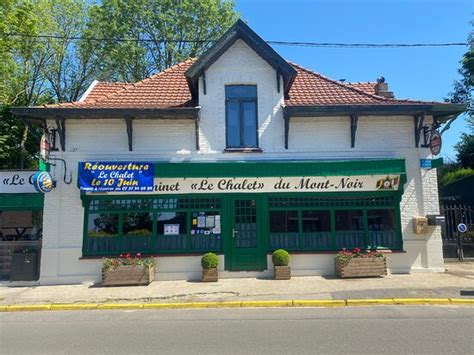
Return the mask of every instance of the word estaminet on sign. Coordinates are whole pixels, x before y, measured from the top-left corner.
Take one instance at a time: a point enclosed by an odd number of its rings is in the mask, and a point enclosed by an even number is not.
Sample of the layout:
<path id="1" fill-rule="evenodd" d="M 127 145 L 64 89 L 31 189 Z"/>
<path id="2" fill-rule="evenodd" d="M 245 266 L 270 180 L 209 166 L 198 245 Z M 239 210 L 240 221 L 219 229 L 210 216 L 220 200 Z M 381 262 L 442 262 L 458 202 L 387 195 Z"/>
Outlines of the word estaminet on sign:
<path id="1" fill-rule="evenodd" d="M 395 191 L 399 189 L 400 175 L 361 175 L 359 176 L 302 177 L 276 177 L 220 178 L 154 178 L 154 193 L 180 194 L 185 193 L 228 193 L 245 192 L 249 193 L 256 192 L 351 192 L 358 191 L 375 191 L 382 190 Z"/>

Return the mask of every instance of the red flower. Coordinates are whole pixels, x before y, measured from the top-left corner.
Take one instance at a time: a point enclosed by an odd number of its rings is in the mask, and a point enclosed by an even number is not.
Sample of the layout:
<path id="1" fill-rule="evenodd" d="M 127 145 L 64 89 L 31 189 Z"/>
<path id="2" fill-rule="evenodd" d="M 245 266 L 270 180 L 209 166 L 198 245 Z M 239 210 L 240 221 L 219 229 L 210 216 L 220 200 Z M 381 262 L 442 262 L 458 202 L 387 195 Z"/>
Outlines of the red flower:
<path id="1" fill-rule="evenodd" d="M 136 256 L 136 258 L 140 259 L 141 257 L 141 253 L 137 253 Z"/>

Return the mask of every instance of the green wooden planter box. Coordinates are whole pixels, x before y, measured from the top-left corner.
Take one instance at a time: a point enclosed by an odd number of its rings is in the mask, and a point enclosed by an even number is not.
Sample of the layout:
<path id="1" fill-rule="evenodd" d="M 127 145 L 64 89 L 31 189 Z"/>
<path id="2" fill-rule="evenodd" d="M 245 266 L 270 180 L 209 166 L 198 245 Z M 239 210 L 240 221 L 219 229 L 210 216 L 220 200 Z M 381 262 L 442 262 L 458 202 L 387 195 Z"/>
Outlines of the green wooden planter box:
<path id="1" fill-rule="evenodd" d="M 155 270 L 155 266 L 133 265 L 124 265 L 110 270 L 102 269 L 102 286 L 120 286 L 147 285 L 153 281 L 154 281 Z"/>
<path id="2" fill-rule="evenodd" d="M 335 265 L 336 275 L 343 278 L 371 277 L 375 277 L 380 276 L 387 275 L 386 258 L 379 257 L 361 258 L 353 258 L 348 260 L 344 262 L 335 259 Z"/>

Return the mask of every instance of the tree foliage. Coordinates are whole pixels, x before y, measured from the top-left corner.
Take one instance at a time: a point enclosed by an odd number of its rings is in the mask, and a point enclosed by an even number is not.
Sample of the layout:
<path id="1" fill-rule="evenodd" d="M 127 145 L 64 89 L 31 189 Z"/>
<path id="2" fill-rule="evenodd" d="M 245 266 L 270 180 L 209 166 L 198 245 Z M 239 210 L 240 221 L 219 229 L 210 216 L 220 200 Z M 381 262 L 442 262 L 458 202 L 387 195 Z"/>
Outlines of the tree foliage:
<path id="1" fill-rule="evenodd" d="M 447 100 L 454 103 L 467 103 L 467 122 L 471 133 L 465 132 L 461 134 L 460 141 L 454 147 L 457 152 L 457 163 L 448 165 L 438 170 L 438 175 L 441 186 L 455 181 L 461 178 L 469 175 L 473 173 L 474 163 L 474 108 L 472 92 L 474 83 L 474 32 L 470 32 L 468 40 L 471 45 L 469 49 L 463 56 L 460 62 L 461 66 L 458 71 L 462 79 L 454 82 L 453 89 Z"/>
<path id="2" fill-rule="evenodd" d="M 465 177 L 474 175 L 474 169 L 468 168 L 455 168 L 457 169 L 453 171 L 449 171 L 444 174 L 443 175 L 440 181 L 440 186 L 444 186 L 451 183 L 456 181 Z"/>
<path id="3" fill-rule="evenodd" d="M 218 38 L 237 18 L 233 2 L 226 0 L 104 0 L 95 4 L 89 0 L 1 0 L 0 5 L 0 168 L 34 168 L 41 129 L 27 126 L 21 121 L 7 112 L 10 106 L 36 106 L 46 103 L 76 101 L 94 79 L 134 82 L 145 78 L 191 56 L 198 56 L 209 46 L 210 42 L 185 42 Z M 53 35 L 57 38 L 37 38 L 46 35 Z M 123 37 L 141 41 L 122 41 Z M 22 36 L 12 36 L 7 34 L 19 34 Z"/>
<path id="4" fill-rule="evenodd" d="M 469 50 L 464 54 L 460 62 L 461 66 L 458 71 L 461 77 L 461 79 L 454 82 L 453 89 L 449 94 L 448 101 L 455 103 L 468 103 L 467 114 L 468 114 L 467 121 L 471 131 L 474 131 L 474 106 L 472 93 L 474 85 L 474 31 L 469 36 L 468 41 L 471 45 Z M 474 25 L 474 22 L 470 23 Z"/>
<path id="5" fill-rule="evenodd" d="M 229 1 L 211 0 L 137 0 L 133 1 L 123 0 L 103 0 L 101 4 L 91 7 L 91 20 L 88 35 L 95 37 L 103 37 L 110 40 L 97 43 L 99 51 L 106 54 L 102 79 L 130 82 L 141 80 L 154 73 L 159 72 L 185 59 L 199 55 L 212 43 L 203 41 L 216 40 L 237 20 L 237 14 L 234 9 L 234 3 Z M 115 39 L 133 39 L 126 41 L 119 41 Z"/>
<path id="6" fill-rule="evenodd" d="M 474 168 L 474 134 L 469 134 L 463 133 L 460 141 L 455 145 L 455 149 L 457 152 L 457 160 L 461 167 L 466 168 Z"/>

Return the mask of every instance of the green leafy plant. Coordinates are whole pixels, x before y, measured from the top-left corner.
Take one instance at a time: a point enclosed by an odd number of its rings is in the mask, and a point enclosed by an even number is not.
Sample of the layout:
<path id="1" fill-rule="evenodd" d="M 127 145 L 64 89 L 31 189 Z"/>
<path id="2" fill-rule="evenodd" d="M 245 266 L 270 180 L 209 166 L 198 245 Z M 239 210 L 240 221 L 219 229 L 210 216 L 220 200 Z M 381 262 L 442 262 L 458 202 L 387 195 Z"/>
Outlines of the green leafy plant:
<path id="1" fill-rule="evenodd" d="M 152 232 L 150 230 L 146 229 L 138 229 L 136 230 L 132 230 L 125 233 L 126 236 L 151 236 L 152 234 Z"/>
<path id="2" fill-rule="evenodd" d="M 474 169 L 470 168 L 460 168 L 458 169 L 450 172 L 444 173 L 446 174 L 442 177 L 441 184 L 442 185 L 444 186 L 468 176 L 474 175 Z"/>
<path id="3" fill-rule="evenodd" d="M 142 258 L 141 253 L 137 253 L 134 257 L 131 253 L 125 253 L 127 254 L 122 254 L 115 258 L 103 258 L 103 268 L 107 270 L 113 270 L 121 266 L 129 265 L 138 266 L 145 266 L 149 267 L 157 265 L 153 257 L 148 257 Z"/>
<path id="4" fill-rule="evenodd" d="M 219 263 L 219 259 L 217 255 L 214 253 L 209 252 L 209 253 L 204 254 L 201 259 L 201 265 L 203 269 L 206 269 L 217 268 Z"/>
<path id="5" fill-rule="evenodd" d="M 272 261 L 275 267 L 276 266 L 288 266 L 290 262 L 290 257 L 289 253 L 286 250 L 280 249 L 273 251 L 272 257 Z"/>
<path id="6" fill-rule="evenodd" d="M 96 231 L 98 232 L 93 231 L 89 231 L 89 237 L 115 237 L 119 235 L 116 233 L 109 233 L 105 231 Z"/>
<path id="7" fill-rule="evenodd" d="M 349 261 L 350 259 L 355 258 L 369 258 L 376 257 L 385 258 L 385 254 L 379 251 L 371 249 L 362 250 L 359 248 L 355 248 L 351 250 L 349 250 L 343 247 L 342 251 L 338 252 L 339 253 L 335 255 L 335 259 L 341 263 L 345 263 Z"/>

